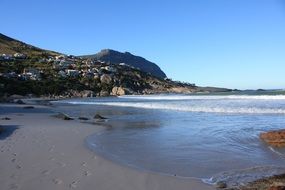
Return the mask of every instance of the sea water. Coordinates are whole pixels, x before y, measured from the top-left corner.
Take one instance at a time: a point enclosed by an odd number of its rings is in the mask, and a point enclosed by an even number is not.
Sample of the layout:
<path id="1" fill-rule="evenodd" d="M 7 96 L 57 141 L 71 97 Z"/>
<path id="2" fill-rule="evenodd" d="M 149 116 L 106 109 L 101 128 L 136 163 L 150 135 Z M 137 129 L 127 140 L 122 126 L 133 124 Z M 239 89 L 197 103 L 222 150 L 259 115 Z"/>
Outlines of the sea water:
<path id="1" fill-rule="evenodd" d="M 164 95 L 130 96 L 103 98 L 72 99 L 61 101 L 64 105 L 61 109 L 73 116 L 84 116 L 91 117 L 98 113 L 109 119 L 101 124 L 107 126 L 105 131 L 87 137 L 86 141 L 88 147 L 106 158 L 125 165 L 145 170 L 183 177 L 195 177 L 202 178 L 206 182 L 213 183 L 220 180 L 225 180 L 229 182 L 245 182 L 262 177 L 285 172 L 285 150 L 281 148 L 272 148 L 259 139 L 259 133 L 267 131 L 285 129 L 285 95 L 275 94 L 254 93 L 256 94 L 199 95 Z"/>

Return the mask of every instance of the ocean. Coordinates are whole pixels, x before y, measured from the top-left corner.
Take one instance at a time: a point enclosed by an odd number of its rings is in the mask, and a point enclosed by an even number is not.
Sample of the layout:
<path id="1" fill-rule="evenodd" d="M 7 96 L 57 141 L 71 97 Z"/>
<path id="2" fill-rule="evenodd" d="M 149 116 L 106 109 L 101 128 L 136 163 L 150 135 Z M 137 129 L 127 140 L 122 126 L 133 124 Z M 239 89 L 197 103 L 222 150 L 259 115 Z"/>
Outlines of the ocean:
<path id="1" fill-rule="evenodd" d="M 285 95 L 274 91 L 275 92 L 229 93 L 225 94 L 169 95 L 123 96 L 119 97 L 72 99 L 63 100 L 55 103 L 61 105 L 58 111 L 62 111 L 74 117 L 84 116 L 91 118 L 97 113 L 109 119 L 98 123 L 107 127 L 102 133 L 96 133 L 86 138 L 87 147 L 104 157 L 120 164 L 142 170 L 176 176 L 201 178 L 204 182 L 211 183 L 221 180 L 232 182 L 245 182 L 271 175 L 285 172 L 285 148 L 272 148 L 259 139 L 259 133 L 267 131 L 285 128 Z"/>

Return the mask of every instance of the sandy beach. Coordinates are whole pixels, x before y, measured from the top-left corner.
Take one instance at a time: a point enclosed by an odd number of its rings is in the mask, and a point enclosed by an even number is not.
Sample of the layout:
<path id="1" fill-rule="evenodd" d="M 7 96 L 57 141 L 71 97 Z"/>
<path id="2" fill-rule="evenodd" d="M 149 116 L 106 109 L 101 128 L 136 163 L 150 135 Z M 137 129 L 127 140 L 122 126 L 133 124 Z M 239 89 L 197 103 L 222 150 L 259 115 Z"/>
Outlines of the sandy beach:
<path id="1" fill-rule="evenodd" d="M 2 126 L 6 132 L 2 133 L 0 137 L 0 182 L 2 190 L 14 189 L 33 190 L 39 189 L 43 190 L 58 189 L 62 190 L 69 189 L 74 189 L 121 190 L 152 190 L 156 189 L 167 190 L 177 189 L 181 190 L 185 189 L 190 190 L 209 190 L 214 188 L 203 183 L 197 179 L 181 178 L 140 171 L 115 164 L 97 155 L 84 146 L 84 141 L 86 137 L 103 129 L 101 126 L 82 123 L 75 121 L 67 121 L 52 117 L 53 113 L 48 112 L 49 107 L 35 106 L 35 109 L 22 109 L 25 105 L 1 104 L 0 121 Z M 11 118 L 9 120 L 1 120 L 5 117 Z"/>

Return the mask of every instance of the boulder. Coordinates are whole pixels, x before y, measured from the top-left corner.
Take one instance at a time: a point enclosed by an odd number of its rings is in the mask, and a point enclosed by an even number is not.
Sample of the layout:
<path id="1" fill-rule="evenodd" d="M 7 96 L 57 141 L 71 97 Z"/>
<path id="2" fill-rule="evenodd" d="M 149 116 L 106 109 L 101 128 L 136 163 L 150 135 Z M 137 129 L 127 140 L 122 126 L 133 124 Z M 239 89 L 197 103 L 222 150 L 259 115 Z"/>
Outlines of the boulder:
<path id="1" fill-rule="evenodd" d="M 99 96 L 105 97 L 110 95 L 110 93 L 109 92 L 105 90 L 101 90 L 99 94 Z"/>
<path id="2" fill-rule="evenodd" d="M 216 183 L 215 186 L 217 188 L 222 189 L 227 188 L 227 186 L 226 182 L 222 181 L 220 181 Z"/>
<path id="3" fill-rule="evenodd" d="M 77 119 L 82 120 L 89 120 L 89 118 L 84 117 L 80 117 Z"/>
<path id="4" fill-rule="evenodd" d="M 101 83 L 108 84 L 110 84 L 112 82 L 112 78 L 111 75 L 107 74 L 103 74 L 100 78 Z"/>
<path id="5" fill-rule="evenodd" d="M 5 117 L 0 120 L 11 120 L 11 118 L 7 117 Z"/>
<path id="6" fill-rule="evenodd" d="M 285 190 L 285 185 L 278 186 L 280 185 L 276 186 L 275 185 L 270 187 L 269 186 L 268 190 Z"/>
<path id="7" fill-rule="evenodd" d="M 95 96 L 93 91 L 89 90 L 85 90 L 81 92 L 81 97 L 94 97 Z"/>
<path id="8" fill-rule="evenodd" d="M 108 119 L 98 114 L 97 113 L 94 117 L 94 119 L 98 119 L 101 120 Z"/>
<path id="9" fill-rule="evenodd" d="M 65 120 L 73 120 L 73 118 L 72 118 L 67 115 L 63 113 L 58 113 L 58 114 L 54 116 L 54 117 Z"/>
<path id="10" fill-rule="evenodd" d="M 34 109 L 36 107 L 32 106 L 24 106 L 23 109 Z"/>
<path id="11" fill-rule="evenodd" d="M 260 138 L 267 143 L 273 146 L 278 147 L 285 147 L 285 129 L 281 130 L 271 131 L 263 133 L 260 134 Z"/>
<path id="12" fill-rule="evenodd" d="M 21 95 L 14 94 L 10 96 L 9 95 L 9 99 L 21 99 L 25 98 L 25 97 Z"/>
<path id="13" fill-rule="evenodd" d="M 15 102 L 15 103 L 20 104 L 25 104 L 25 102 L 24 102 L 20 99 L 16 101 Z"/>
<path id="14" fill-rule="evenodd" d="M 120 87 L 113 87 L 111 94 L 112 95 L 117 96 L 121 96 L 126 94 L 126 92 L 124 88 Z"/>
<path id="15" fill-rule="evenodd" d="M 2 126 L 0 126 L 0 135 L 3 131 L 4 133 L 4 130 Z"/>

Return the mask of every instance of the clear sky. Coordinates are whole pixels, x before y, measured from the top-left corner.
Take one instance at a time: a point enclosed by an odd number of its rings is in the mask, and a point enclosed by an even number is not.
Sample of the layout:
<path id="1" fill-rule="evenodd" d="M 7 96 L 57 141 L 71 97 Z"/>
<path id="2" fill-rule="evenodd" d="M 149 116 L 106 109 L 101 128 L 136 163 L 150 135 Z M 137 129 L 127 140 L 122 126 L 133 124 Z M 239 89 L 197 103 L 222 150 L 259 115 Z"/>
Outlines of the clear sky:
<path id="1" fill-rule="evenodd" d="M 204 86 L 215 86 L 244 89 L 251 88 L 285 88 L 285 0 L 77 0 L 0 0 L 0 15 L 1 21 L 0 32 L 7 35 L 39 47 L 74 55 L 93 54 L 105 48 L 114 49 L 120 51 L 127 51 L 145 58 L 158 64 L 170 78 L 194 83 Z"/>

